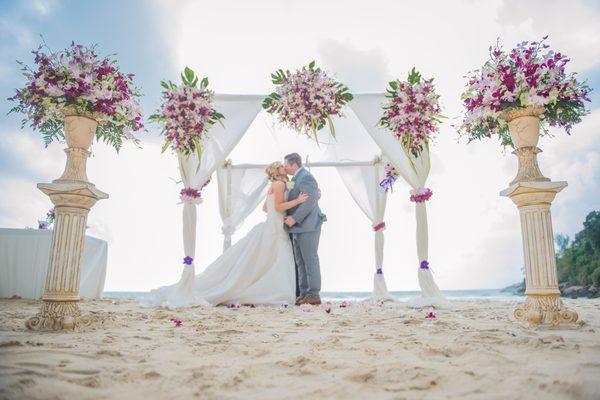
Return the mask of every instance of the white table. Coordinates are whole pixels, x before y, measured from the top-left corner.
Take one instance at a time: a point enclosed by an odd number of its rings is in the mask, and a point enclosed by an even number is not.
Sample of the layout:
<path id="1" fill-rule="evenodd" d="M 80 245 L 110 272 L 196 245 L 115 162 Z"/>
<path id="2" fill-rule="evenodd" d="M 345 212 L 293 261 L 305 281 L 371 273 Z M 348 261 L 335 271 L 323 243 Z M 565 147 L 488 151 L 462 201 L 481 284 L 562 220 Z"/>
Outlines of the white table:
<path id="1" fill-rule="evenodd" d="M 14 296 L 30 299 L 38 299 L 42 297 L 48 265 L 52 231 L 48 230 L 28 229 L 12 229 L 0 228 L 0 298 L 8 298 Z M 104 286 L 107 264 L 107 242 L 96 238 L 86 236 L 80 270 L 80 297 L 85 298 L 101 298 Z"/>

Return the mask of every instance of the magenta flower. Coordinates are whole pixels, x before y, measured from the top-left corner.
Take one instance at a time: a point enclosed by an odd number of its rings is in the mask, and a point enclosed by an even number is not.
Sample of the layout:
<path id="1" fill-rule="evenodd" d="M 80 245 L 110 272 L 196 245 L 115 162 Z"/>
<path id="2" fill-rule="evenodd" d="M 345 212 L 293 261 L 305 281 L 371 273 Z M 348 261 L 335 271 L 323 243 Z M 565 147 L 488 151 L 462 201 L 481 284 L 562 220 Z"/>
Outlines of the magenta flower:
<path id="1" fill-rule="evenodd" d="M 182 326 L 182 321 L 178 319 L 174 318 L 171 318 L 170 321 L 174 323 L 175 327 L 179 327 Z"/>
<path id="2" fill-rule="evenodd" d="M 429 200 L 431 197 L 433 193 L 432 192 L 429 188 L 418 188 L 420 189 L 412 190 L 411 193 L 410 200 L 411 202 L 422 203 Z"/>
<path id="3" fill-rule="evenodd" d="M 436 314 L 432 312 L 430 312 L 424 317 L 427 318 L 437 318 Z"/>

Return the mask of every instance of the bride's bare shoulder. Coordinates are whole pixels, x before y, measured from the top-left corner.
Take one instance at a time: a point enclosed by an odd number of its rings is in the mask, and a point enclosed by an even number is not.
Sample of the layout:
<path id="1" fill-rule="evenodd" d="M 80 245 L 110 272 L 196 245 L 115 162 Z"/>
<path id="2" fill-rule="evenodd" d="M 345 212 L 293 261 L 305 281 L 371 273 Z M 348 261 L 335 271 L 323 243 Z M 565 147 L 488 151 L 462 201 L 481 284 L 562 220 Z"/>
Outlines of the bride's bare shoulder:
<path id="1" fill-rule="evenodd" d="M 281 193 L 285 191 L 285 183 L 281 181 L 273 181 L 271 184 L 271 186 L 269 192 L 272 193 Z"/>

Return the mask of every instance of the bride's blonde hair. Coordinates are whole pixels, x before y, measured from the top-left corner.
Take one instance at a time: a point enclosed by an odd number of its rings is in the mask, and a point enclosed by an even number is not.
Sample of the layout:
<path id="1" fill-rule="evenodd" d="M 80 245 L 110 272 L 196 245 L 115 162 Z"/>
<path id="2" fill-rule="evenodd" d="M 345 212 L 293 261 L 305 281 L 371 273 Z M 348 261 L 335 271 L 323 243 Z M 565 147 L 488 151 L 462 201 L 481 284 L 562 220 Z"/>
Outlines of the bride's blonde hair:
<path id="1" fill-rule="evenodd" d="M 282 163 L 278 161 L 275 161 L 266 167 L 265 171 L 268 176 L 269 181 L 273 182 L 274 181 L 279 181 L 286 182 L 287 178 L 280 175 L 278 171 L 280 167 L 282 167 Z"/>

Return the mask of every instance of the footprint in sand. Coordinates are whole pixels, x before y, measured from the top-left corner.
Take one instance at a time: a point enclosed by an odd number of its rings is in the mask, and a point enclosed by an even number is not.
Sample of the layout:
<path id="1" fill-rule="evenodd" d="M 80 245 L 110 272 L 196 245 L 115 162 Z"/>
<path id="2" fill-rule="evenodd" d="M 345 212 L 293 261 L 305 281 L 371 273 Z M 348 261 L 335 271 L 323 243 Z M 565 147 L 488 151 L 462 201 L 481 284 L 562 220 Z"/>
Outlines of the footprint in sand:
<path id="1" fill-rule="evenodd" d="M 98 355 L 104 355 L 114 357 L 122 357 L 122 353 L 118 352 L 120 351 L 110 350 L 102 350 L 95 353 Z"/>

